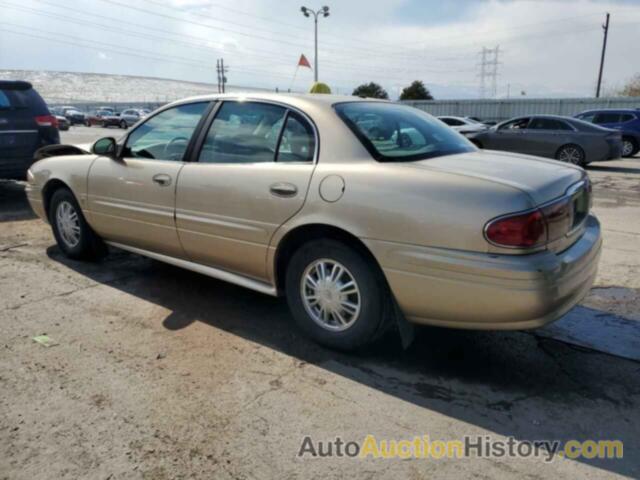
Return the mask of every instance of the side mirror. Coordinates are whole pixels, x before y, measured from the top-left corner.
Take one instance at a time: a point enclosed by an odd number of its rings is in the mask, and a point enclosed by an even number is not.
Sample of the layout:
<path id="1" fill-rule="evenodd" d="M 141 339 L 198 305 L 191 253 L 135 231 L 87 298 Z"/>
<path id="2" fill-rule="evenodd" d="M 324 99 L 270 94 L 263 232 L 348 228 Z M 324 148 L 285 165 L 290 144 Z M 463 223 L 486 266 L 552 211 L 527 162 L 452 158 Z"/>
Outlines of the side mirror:
<path id="1" fill-rule="evenodd" d="M 106 137 L 96 141 L 92 147 L 92 153 L 97 155 L 110 157 L 115 159 L 117 150 L 116 140 L 112 137 Z"/>

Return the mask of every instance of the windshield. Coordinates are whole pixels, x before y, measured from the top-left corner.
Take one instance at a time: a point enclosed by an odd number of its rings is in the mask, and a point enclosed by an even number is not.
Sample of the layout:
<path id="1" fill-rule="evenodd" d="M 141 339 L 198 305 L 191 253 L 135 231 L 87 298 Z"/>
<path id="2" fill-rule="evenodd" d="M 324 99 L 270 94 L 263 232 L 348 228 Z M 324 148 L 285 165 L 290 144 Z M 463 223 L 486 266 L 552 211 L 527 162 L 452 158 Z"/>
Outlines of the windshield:
<path id="1" fill-rule="evenodd" d="M 348 102 L 334 105 L 336 112 L 355 134 L 375 159 L 379 161 L 410 161 L 426 159 L 446 155 L 474 151 L 475 147 L 465 138 L 426 113 L 412 107 L 388 103 L 368 102 Z"/>

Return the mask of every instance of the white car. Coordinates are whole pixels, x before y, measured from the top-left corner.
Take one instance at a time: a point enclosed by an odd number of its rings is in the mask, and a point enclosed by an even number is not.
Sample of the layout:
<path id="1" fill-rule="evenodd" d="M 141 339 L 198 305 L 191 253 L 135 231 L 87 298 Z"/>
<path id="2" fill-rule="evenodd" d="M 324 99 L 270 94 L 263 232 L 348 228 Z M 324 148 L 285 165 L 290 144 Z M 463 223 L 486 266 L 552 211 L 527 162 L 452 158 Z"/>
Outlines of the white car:
<path id="1" fill-rule="evenodd" d="M 468 117 L 446 116 L 439 116 L 438 119 L 446 124 L 458 132 L 464 135 L 468 134 L 475 133 L 486 130 L 488 127 L 484 124 L 472 119 Z"/>

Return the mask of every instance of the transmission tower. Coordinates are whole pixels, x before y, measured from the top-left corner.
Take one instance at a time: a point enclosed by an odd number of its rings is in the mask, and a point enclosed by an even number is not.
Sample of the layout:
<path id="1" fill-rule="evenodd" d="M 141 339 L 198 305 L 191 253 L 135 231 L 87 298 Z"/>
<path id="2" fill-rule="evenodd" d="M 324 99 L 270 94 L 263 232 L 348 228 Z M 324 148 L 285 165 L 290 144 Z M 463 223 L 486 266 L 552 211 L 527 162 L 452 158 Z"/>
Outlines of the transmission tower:
<path id="1" fill-rule="evenodd" d="M 480 53 L 481 59 L 479 64 L 480 70 L 479 76 L 480 80 L 479 94 L 480 98 L 494 98 L 497 94 L 497 82 L 500 50 L 499 45 L 493 48 L 482 47 Z"/>

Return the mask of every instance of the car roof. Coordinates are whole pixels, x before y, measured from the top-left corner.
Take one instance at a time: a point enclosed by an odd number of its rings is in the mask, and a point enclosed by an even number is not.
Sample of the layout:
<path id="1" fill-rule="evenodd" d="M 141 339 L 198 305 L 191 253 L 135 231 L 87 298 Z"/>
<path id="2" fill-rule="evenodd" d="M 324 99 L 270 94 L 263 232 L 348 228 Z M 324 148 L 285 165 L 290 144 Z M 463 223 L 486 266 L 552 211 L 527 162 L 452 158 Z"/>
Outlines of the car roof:
<path id="1" fill-rule="evenodd" d="M 579 114 L 592 113 L 640 113 L 640 108 L 619 108 L 617 109 L 609 108 L 607 109 L 594 109 L 586 110 L 582 112 Z"/>
<path id="2" fill-rule="evenodd" d="M 24 81 L 2 80 L 0 80 L 0 89 L 13 90 L 28 90 L 33 88 L 31 83 Z"/>
<path id="3" fill-rule="evenodd" d="M 365 98 L 347 95 L 319 94 L 302 94 L 280 93 L 246 92 L 236 92 L 238 93 L 213 94 L 191 97 L 174 102 L 170 105 L 177 105 L 185 103 L 192 103 L 195 101 L 205 101 L 222 100 L 226 99 L 233 100 L 242 99 L 247 100 L 268 101 L 276 103 L 280 103 L 299 108 L 330 108 L 337 103 L 354 102 L 369 102 L 392 103 L 387 100 L 376 99 L 372 98 Z"/>

